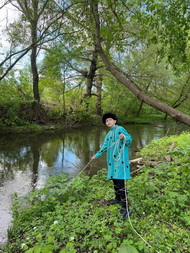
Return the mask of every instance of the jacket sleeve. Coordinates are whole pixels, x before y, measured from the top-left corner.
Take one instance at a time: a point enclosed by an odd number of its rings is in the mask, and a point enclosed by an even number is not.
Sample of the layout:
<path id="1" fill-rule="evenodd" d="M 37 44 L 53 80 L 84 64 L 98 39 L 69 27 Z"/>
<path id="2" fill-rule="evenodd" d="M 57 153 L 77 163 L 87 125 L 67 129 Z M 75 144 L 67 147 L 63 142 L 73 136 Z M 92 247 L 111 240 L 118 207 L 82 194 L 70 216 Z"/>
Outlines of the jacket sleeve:
<path id="1" fill-rule="evenodd" d="M 125 144 L 126 146 L 130 146 L 132 142 L 132 138 L 130 134 L 129 134 L 125 128 L 121 127 L 120 128 L 119 132 L 124 134 L 126 138 L 126 143 Z"/>
<path id="2" fill-rule="evenodd" d="M 104 142 L 100 149 L 94 156 L 96 158 L 98 158 L 103 155 L 103 153 L 107 151 L 107 144 L 108 146 L 107 141 L 107 137 L 106 139 L 105 137 Z"/>

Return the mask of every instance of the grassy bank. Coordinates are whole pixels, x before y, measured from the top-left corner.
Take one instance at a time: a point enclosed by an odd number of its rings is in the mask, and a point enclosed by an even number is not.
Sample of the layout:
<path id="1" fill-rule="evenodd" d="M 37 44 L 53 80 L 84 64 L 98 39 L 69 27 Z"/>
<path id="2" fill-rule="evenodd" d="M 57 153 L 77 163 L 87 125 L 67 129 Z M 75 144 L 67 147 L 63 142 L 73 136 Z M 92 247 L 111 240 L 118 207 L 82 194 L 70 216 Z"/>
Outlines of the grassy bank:
<path id="1" fill-rule="evenodd" d="M 13 222 L 12 226 L 9 230 L 9 242 L 2 250 L 6 253 L 20 253 L 24 252 L 31 253 L 73 253 L 77 252 L 86 253 L 106 253 L 126 252 L 130 253 L 137 252 L 160 252 L 164 253 L 168 252 L 183 253 L 190 252 L 190 184 L 189 186 L 190 176 L 189 170 L 190 164 L 190 134 L 188 133 L 161 139 L 155 142 L 152 141 L 147 147 L 143 149 L 139 155 L 142 156 L 144 161 L 150 160 L 154 160 L 151 164 L 143 167 L 137 175 L 132 174 L 132 179 L 127 184 L 129 195 L 130 208 L 133 212 L 131 216 L 130 220 L 122 221 L 119 212 L 120 206 L 113 206 L 107 207 L 106 201 L 113 198 L 114 194 L 111 181 L 106 180 L 106 170 L 104 169 L 90 179 L 90 178 L 81 174 L 68 184 L 68 177 L 64 174 L 50 178 L 44 189 L 31 193 L 29 196 L 22 198 L 15 197 L 15 202 L 13 208 Z"/>

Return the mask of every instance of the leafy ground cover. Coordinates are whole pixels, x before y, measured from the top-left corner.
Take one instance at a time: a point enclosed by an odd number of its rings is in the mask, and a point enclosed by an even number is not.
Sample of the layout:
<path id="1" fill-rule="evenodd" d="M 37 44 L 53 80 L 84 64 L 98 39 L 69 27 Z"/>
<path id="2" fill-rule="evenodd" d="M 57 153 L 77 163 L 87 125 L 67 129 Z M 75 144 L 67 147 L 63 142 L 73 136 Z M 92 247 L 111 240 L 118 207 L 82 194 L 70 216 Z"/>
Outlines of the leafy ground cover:
<path id="1" fill-rule="evenodd" d="M 77 177 L 68 183 L 68 177 L 64 174 L 57 176 L 51 177 L 44 188 L 34 192 L 23 198 L 15 198 L 13 209 L 13 222 L 12 226 L 9 230 L 9 242 L 2 250 L 6 253 L 20 253 L 24 252 L 31 253 L 73 253 L 77 252 L 86 253 L 109 253 L 160 252 L 164 253 L 168 252 L 183 253 L 190 252 L 190 172 L 190 133 L 185 133 L 178 136 L 168 137 L 153 141 L 142 150 L 140 154 L 145 161 L 150 159 L 162 162 L 154 166 L 144 166 L 138 175 L 133 176 L 131 180 L 127 182 L 130 206 L 133 212 L 129 220 L 122 221 L 119 211 L 119 205 L 107 207 L 106 201 L 114 196 L 112 183 L 106 179 L 106 171 L 104 168 L 91 178 L 81 175 Z M 163 157 L 169 154 L 172 159 L 168 162 Z M 174 144 L 172 149 L 169 147 Z"/>

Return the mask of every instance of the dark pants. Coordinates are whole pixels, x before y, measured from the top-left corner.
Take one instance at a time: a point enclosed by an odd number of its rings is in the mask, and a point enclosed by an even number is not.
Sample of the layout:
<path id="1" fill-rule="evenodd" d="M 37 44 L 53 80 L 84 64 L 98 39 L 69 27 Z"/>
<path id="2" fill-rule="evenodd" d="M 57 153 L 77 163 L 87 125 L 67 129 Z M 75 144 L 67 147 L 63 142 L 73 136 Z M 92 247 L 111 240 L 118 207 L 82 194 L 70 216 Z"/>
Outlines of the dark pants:
<path id="1" fill-rule="evenodd" d="M 118 199 L 116 200 L 121 201 L 121 203 L 123 208 L 126 208 L 126 200 L 125 185 L 125 181 L 122 179 L 112 179 L 113 181 L 115 193 L 115 199 Z"/>

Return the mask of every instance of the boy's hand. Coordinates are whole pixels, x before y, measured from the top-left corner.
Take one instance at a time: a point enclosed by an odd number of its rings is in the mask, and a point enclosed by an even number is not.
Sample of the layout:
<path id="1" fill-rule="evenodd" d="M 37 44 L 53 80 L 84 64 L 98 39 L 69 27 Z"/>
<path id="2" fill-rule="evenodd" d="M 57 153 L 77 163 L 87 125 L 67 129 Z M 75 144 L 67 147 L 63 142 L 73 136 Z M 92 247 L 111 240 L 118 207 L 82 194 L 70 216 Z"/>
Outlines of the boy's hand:
<path id="1" fill-rule="evenodd" d="M 124 134 L 120 134 L 119 137 L 119 139 L 123 139 L 124 138 Z"/>
<path id="2" fill-rule="evenodd" d="M 92 160 L 96 159 L 94 156 L 91 158 Z"/>

